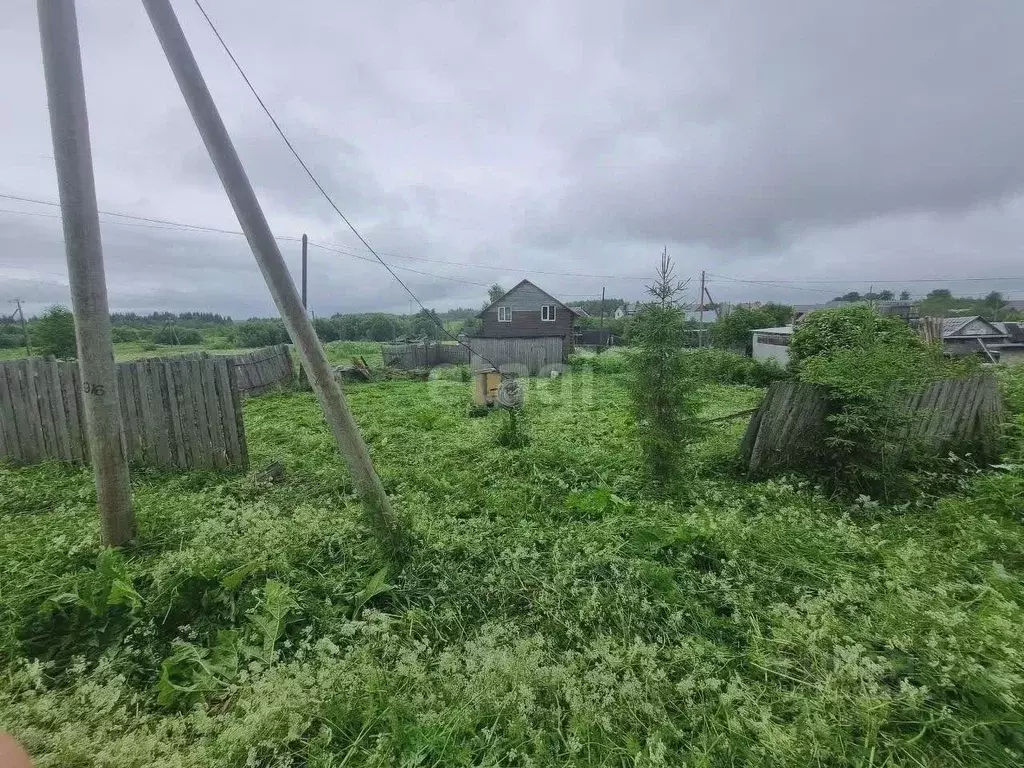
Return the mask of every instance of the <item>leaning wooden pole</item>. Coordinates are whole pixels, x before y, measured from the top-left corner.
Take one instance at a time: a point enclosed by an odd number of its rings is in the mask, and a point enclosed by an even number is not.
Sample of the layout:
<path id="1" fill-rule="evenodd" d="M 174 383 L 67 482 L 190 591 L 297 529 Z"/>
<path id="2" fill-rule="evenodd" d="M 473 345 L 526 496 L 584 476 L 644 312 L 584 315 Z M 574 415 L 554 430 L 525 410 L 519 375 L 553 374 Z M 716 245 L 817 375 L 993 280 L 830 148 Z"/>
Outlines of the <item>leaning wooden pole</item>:
<path id="1" fill-rule="evenodd" d="M 89 450 L 94 472 L 103 543 L 117 547 L 134 539 L 136 532 L 128 468 L 122 442 L 122 430 L 101 241 L 93 172 L 82 68 L 74 0 L 38 0 L 37 5 L 52 136 L 61 206 Z"/>
<path id="2" fill-rule="evenodd" d="M 306 313 L 304 306 L 239 158 L 180 26 L 169 0 L 142 0 L 171 68 L 289 333 L 299 352 L 300 357 L 366 510 L 369 523 L 382 545 L 393 559 L 402 560 L 411 548 L 411 535 L 406 522 L 393 511 L 341 389 L 334 378 L 323 348 Z"/>

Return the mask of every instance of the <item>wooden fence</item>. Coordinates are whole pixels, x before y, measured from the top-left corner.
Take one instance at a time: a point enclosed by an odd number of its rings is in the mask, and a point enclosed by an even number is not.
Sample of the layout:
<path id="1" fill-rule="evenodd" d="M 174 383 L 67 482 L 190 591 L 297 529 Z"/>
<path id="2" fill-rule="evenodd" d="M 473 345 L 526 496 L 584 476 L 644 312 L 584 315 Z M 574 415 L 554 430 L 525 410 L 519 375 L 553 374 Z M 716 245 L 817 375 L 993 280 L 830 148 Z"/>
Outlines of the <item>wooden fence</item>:
<path id="1" fill-rule="evenodd" d="M 1002 414 L 1002 404 L 994 377 L 983 375 L 964 379 L 939 380 L 924 391 L 909 398 L 906 405 L 909 418 L 905 442 L 937 455 L 958 448 L 968 448 L 986 455 L 996 455 Z M 762 475 L 776 469 L 795 466 L 821 449 L 821 441 L 827 433 L 827 417 L 832 410 L 825 388 L 790 380 L 773 382 L 760 407 L 751 419 L 741 445 L 741 454 L 748 465 L 750 476 Z"/>
<path id="2" fill-rule="evenodd" d="M 294 379 L 294 367 L 289 347 L 286 343 L 259 349 L 229 358 L 234 364 L 237 378 L 237 387 L 243 394 L 254 395 L 287 385 Z"/>
<path id="3" fill-rule="evenodd" d="M 505 373 L 518 373 L 522 375 L 536 375 L 543 374 L 551 370 L 561 370 L 565 361 L 563 339 L 559 337 L 513 338 L 493 338 L 471 337 L 467 342 L 473 350 L 470 363 L 472 372 L 490 370 L 494 367 Z"/>
<path id="4" fill-rule="evenodd" d="M 248 468 L 248 451 L 234 366 L 230 359 L 195 356 L 117 364 L 117 374 L 124 449 L 130 461 L 140 465 L 183 469 Z M 30 358 L 0 364 L 0 458 L 21 464 L 30 464 L 52 459 L 84 464 L 89 461 L 80 376 L 77 363 Z"/>
<path id="5" fill-rule="evenodd" d="M 381 349 L 384 367 L 408 370 L 431 367 L 447 364 L 465 364 L 470 361 L 469 350 L 464 346 L 456 344 L 449 344 L 434 341 L 400 344 L 382 344 Z"/>

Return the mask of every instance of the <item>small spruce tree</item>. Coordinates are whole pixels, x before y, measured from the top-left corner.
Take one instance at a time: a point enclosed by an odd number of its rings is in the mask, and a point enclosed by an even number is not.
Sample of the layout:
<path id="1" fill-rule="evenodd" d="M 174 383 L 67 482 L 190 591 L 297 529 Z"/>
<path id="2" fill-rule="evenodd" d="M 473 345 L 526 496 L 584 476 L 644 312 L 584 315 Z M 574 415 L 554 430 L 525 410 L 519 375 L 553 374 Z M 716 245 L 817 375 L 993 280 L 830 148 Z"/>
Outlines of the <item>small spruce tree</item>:
<path id="1" fill-rule="evenodd" d="M 685 346 L 686 336 L 685 314 L 681 302 L 687 284 L 676 279 L 675 268 L 666 250 L 662 254 L 655 280 L 646 290 L 654 299 L 643 304 L 633 320 L 631 332 L 630 371 L 630 393 L 646 465 L 655 481 L 664 487 L 673 484 L 679 477 L 684 465 L 686 445 L 697 432 L 695 387 L 687 371 Z"/>

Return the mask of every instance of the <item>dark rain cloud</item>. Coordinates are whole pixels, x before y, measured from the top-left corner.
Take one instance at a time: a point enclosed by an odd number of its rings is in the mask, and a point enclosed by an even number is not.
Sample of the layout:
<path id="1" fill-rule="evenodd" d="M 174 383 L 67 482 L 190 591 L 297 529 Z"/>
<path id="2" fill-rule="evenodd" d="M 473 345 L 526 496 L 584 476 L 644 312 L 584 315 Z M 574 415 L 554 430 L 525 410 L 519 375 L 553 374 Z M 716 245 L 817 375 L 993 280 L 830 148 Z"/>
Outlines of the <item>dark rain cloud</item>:
<path id="1" fill-rule="evenodd" d="M 1024 22 L 1024 4 L 1011 0 L 826 3 L 809 0 L 638 3 L 568 0 L 548 4 L 256 2 L 206 1 L 206 6 L 260 91 L 326 188 L 371 242 L 395 264 L 443 277 L 398 271 L 424 300 L 440 307 L 481 303 L 484 285 L 532 276 L 555 294 L 640 296 L 643 275 L 666 245 L 687 276 L 709 271 L 716 298 L 812 301 L 882 281 L 919 292 L 941 284 L 923 278 L 988 277 L 948 286 L 963 292 L 1024 291 L 1024 271 L 1015 266 L 1024 231 L 1024 159 L 1017 146 L 1024 131 L 1024 100 L 1019 96 L 1017 38 Z M 102 208 L 235 229 L 233 214 L 139 4 L 78 2 L 98 193 Z M 243 238 L 108 225 L 103 229 L 112 304 L 125 309 L 214 309 L 242 316 L 273 311 Z M 285 238 L 302 234 L 368 257 L 294 163 L 191 3 L 174 5 L 275 232 Z M 0 125 L 0 192 L 56 199 L 34 3 L 15 2 L 0 18 L 0 68 L 17 75 L 0 81 L 6 119 Z M 40 306 L 62 297 L 63 254 L 59 222 L 0 211 L 0 292 Z M 379 265 L 313 248 L 312 304 L 319 312 L 409 309 L 409 298 Z M 54 210 L 2 200 L 0 207 L 35 214 Z M 297 265 L 297 244 L 284 241 L 285 257 Z M 598 273 L 606 278 L 545 275 L 540 272 Z"/>

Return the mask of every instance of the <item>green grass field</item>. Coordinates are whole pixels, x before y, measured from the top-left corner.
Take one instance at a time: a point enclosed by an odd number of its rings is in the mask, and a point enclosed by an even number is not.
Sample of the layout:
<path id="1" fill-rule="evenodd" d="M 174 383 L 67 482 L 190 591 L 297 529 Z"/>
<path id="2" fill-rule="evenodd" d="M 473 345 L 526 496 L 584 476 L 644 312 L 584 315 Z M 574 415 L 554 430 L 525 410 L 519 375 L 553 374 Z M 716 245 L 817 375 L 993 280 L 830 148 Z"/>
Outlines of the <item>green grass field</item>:
<path id="1" fill-rule="evenodd" d="M 170 357 L 199 352 L 205 352 L 211 355 L 234 355 L 252 351 L 251 349 L 224 346 L 196 345 L 184 345 L 178 346 L 145 344 L 137 342 L 115 343 L 115 358 L 119 361 L 130 361 L 150 357 Z M 330 361 L 334 364 L 347 363 L 353 355 L 364 355 L 371 367 L 380 367 L 381 361 L 380 344 L 373 342 L 331 342 L 324 345 Z M 27 354 L 23 347 L 0 349 L 0 361 L 24 358 Z"/>
<path id="2" fill-rule="evenodd" d="M 470 385 L 457 380 L 399 381 L 350 386 L 350 401 L 394 505 L 413 520 L 419 547 L 404 572 L 388 572 L 360 523 L 360 509 L 312 394 L 288 393 L 247 400 L 245 416 L 254 471 L 280 460 L 287 476 L 276 485 L 246 475 L 133 473 L 140 543 L 122 556 L 99 552 L 91 474 L 86 470 L 51 465 L 0 472 L 0 727 L 16 734 L 42 766 L 943 766 L 1014 766 L 1024 761 L 1024 536 L 1020 517 L 1024 491 L 1020 470 L 980 473 L 915 505 L 884 510 L 868 500 L 841 505 L 797 480 L 747 483 L 736 475 L 733 455 L 745 422 L 716 422 L 691 450 L 688 482 L 671 498 L 652 496 L 642 475 L 625 389 L 616 375 L 581 372 L 530 384 L 526 399 L 530 445 L 515 451 L 496 447 L 499 416 L 467 418 Z M 751 387 L 709 386 L 704 396 L 706 418 L 749 408 L 761 395 Z M 332 344 L 335 362 L 360 351 Z"/>

